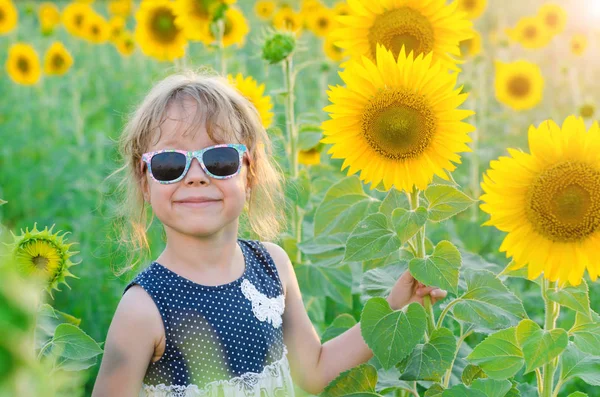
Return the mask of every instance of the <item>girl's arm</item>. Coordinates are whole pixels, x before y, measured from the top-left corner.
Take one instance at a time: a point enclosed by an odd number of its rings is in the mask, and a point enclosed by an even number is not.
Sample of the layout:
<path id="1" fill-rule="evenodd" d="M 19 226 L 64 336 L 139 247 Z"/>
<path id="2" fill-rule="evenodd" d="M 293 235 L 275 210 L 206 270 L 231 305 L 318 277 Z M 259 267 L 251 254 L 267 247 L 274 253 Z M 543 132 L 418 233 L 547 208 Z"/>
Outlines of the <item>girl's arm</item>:
<path id="1" fill-rule="evenodd" d="M 152 358 L 154 350 L 164 331 L 160 314 L 150 296 L 139 285 L 133 285 L 123 296 L 118 306 L 108 331 L 104 353 L 98 376 L 93 389 L 92 397 L 138 397 L 146 370 Z"/>
<path id="2" fill-rule="evenodd" d="M 372 351 L 365 342 L 361 334 L 360 323 L 322 345 L 320 339 L 308 315 L 303 303 L 300 290 L 293 266 L 285 250 L 274 243 L 263 242 L 275 262 L 280 277 L 285 284 L 286 295 L 283 319 L 284 342 L 288 349 L 288 358 L 293 381 L 306 392 L 317 395 L 321 393 L 326 386 L 342 372 L 368 361 L 373 357 Z M 393 310 L 399 309 L 410 302 L 416 301 L 422 303 L 424 295 L 431 294 L 433 302 L 446 296 L 446 292 L 433 287 L 426 287 L 418 283 L 407 272 L 398 279 L 387 300 Z"/>

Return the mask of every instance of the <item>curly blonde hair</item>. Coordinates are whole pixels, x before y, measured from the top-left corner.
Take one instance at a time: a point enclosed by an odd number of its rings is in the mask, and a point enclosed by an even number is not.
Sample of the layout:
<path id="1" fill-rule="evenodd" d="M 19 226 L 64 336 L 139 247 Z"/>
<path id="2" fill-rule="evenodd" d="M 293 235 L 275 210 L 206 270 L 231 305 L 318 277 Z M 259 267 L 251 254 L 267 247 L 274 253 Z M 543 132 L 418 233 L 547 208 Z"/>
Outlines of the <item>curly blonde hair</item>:
<path id="1" fill-rule="evenodd" d="M 193 127 L 203 122 L 210 138 L 215 141 L 244 143 L 250 155 L 249 178 L 250 196 L 241 217 L 241 225 L 247 225 L 257 238 L 263 240 L 275 240 L 285 223 L 283 183 L 283 174 L 273 159 L 271 141 L 261 122 L 260 116 L 255 106 L 227 81 L 224 77 L 204 71 L 200 72 L 189 69 L 169 76 L 158 82 L 129 116 L 119 140 L 119 149 L 122 165 L 108 177 L 122 173 L 118 187 L 121 203 L 116 207 L 115 223 L 119 241 L 127 246 L 126 265 L 115 271 L 116 275 L 121 275 L 149 257 L 150 251 L 147 233 L 154 217 L 151 207 L 144 201 L 142 184 L 144 176 L 140 166 L 141 157 L 151 145 L 151 141 L 160 139 L 160 128 L 170 105 L 183 105 L 184 100 L 193 100 L 197 105 L 193 121 L 188 126 L 194 132 Z"/>

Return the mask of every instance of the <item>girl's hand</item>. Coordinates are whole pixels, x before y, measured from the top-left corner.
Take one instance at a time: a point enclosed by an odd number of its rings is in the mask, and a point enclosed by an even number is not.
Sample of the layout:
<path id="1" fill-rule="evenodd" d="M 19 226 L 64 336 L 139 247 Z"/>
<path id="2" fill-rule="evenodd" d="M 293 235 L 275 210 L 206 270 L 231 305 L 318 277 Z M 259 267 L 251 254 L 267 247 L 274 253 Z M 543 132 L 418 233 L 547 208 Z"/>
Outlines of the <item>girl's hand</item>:
<path id="1" fill-rule="evenodd" d="M 399 278 L 387 298 L 387 300 L 393 310 L 398 310 L 413 302 L 417 302 L 423 305 L 423 297 L 430 294 L 432 305 L 439 300 L 444 299 L 447 295 L 447 291 L 434 287 L 428 287 L 414 279 L 414 278 L 407 269 Z"/>

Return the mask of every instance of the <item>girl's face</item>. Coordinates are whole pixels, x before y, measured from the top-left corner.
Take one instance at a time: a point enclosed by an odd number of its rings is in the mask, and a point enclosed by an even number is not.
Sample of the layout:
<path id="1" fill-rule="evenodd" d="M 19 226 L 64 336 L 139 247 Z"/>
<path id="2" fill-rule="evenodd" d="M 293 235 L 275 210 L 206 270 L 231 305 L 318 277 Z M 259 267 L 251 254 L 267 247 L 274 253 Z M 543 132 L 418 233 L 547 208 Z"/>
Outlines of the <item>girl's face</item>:
<path id="1" fill-rule="evenodd" d="M 204 237 L 212 235 L 224 229 L 237 235 L 237 220 L 243 210 L 245 202 L 249 196 L 247 189 L 249 185 L 246 153 L 240 173 L 229 179 L 213 179 L 205 173 L 197 159 L 193 159 L 186 175 L 178 182 L 170 184 L 161 184 L 154 181 L 146 169 L 142 184 L 145 200 L 151 204 L 154 213 L 163 224 L 168 238 L 173 232 L 193 236 Z M 212 140 L 209 136 L 204 125 L 195 127 L 196 132 L 183 135 L 182 131 L 186 129 L 185 121 L 180 121 L 194 111 L 196 105 L 186 100 L 183 111 L 179 105 L 169 107 L 166 119 L 161 126 L 161 139 L 146 150 L 147 152 L 165 149 L 175 149 L 191 151 L 198 150 L 220 143 Z M 186 202 L 200 197 L 215 200 L 204 204 Z"/>

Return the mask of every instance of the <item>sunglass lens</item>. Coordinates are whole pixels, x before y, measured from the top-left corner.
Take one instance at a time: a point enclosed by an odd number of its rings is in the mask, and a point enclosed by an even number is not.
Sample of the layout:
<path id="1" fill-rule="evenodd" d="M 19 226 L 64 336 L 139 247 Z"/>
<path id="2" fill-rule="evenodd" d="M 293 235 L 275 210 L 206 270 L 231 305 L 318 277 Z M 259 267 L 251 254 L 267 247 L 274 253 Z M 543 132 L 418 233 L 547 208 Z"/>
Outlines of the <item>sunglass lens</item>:
<path id="1" fill-rule="evenodd" d="M 203 160 L 206 167 L 209 172 L 216 176 L 223 177 L 232 175 L 236 173 L 239 167 L 239 155 L 237 149 L 230 147 L 220 147 L 212 149 L 206 151 L 203 156 Z"/>
<path id="2" fill-rule="evenodd" d="M 157 180 L 162 181 L 171 181 L 180 177 L 184 172 L 186 164 L 186 157 L 184 154 L 176 152 L 165 152 L 154 155 L 151 161 L 151 165 L 152 173 Z"/>

